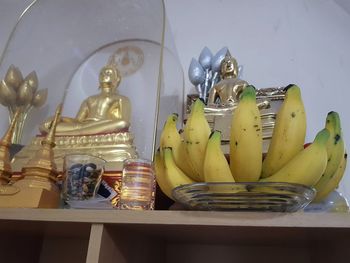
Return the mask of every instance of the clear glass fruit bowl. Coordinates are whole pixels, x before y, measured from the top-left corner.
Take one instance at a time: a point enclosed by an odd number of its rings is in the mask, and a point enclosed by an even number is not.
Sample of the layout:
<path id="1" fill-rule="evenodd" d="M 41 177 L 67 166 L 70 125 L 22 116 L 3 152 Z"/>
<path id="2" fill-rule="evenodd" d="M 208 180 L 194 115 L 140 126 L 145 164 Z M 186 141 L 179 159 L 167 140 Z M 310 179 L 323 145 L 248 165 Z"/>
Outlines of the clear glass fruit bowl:
<path id="1" fill-rule="evenodd" d="M 226 183 L 214 182 L 212 183 L 197 183 L 184 185 L 174 188 L 172 193 L 175 200 L 186 209 L 195 210 L 230 211 L 261 211 L 284 212 L 295 212 L 307 206 L 312 201 L 317 191 L 313 188 L 298 184 L 284 183 L 259 182 L 245 183 Z"/>

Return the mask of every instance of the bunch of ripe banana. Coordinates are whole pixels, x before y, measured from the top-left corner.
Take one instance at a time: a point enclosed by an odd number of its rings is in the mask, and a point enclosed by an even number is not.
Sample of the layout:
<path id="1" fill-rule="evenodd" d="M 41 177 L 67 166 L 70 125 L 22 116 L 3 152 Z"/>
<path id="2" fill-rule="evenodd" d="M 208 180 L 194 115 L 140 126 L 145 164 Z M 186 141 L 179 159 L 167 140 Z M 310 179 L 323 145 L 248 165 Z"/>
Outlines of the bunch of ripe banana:
<path id="1" fill-rule="evenodd" d="M 268 151 L 263 159 L 262 144 L 262 132 L 260 114 L 256 102 L 256 92 L 254 86 L 247 86 L 243 91 L 232 118 L 229 162 L 221 149 L 221 133 L 217 131 L 211 131 L 204 114 L 204 103 L 198 99 L 193 105 L 182 134 L 178 133 L 177 126 L 178 114 L 173 114 L 168 117 L 161 135 L 160 146 L 155 156 L 155 165 L 157 182 L 164 193 L 172 199 L 171 190 L 180 185 L 198 182 L 282 182 L 297 183 L 314 187 L 317 191 L 316 201 L 320 201 L 336 188 L 343 176 L 346 166 L 347 156 L 342 135 L 340 119 L 338 113 L 332 111 L 327 114 L 325 128 L 319 131 L 314 140 L 309 146 L 304 147 L 306 131 L 306 119 L 304 107 L 299 86 L 289 84 L 286 88 L 286 96 L 278 112 L 272 137 Z"/>

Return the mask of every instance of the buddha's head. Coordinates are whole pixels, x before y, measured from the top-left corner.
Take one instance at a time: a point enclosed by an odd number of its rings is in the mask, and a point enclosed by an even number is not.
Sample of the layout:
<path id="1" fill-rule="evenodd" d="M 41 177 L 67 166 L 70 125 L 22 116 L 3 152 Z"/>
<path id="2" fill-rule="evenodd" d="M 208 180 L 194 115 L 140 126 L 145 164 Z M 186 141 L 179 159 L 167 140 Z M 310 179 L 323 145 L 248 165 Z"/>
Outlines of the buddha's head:
<path id="1" fill-rule="evenodd" d="M 229 54 L 231 53 L 228 52 L 225 57 L 221 64 L 221 76 L 223 79 L 226 78 L 236 78 L 238 75 L 238 65 L 236 59 Z"/>
<path id="2" fill-rule="evenodd" d="M 121 80 L 121 77 L 119 72 L 116 66 L 110 64 L 103 67 L 100 72 L 99 78 L 100 88 L 107 88 L 111 89 L 116 88 L 119 84 Z"/>

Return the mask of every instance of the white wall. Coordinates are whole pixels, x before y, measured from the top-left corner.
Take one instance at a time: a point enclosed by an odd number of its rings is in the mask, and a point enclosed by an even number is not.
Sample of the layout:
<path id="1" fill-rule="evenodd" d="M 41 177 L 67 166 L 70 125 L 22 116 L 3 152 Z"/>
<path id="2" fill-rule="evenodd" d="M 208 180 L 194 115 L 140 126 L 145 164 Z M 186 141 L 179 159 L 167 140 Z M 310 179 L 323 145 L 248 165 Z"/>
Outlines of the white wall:
<path id="1" fill-rule="evenodd" d="M 232 0 L 165 0 L 168 19 L 171 26 L 180 61 L 185 73 L 185 82 L 187 93 L 192 88 L 187 76 L 188 67 L 192 57 L 198 58 L 203 47 L 207 46 L 214 53 L 226 45 L 244 68 L 243 78 L 258 88 L 285 85 L 292 83 L 297 84 L 301 87 L 308 118 L 308 125 L 307 140 L 312 140 L 317 131 L 323 127 L 327 112 L 333 110 L 339 112 L 342 119 L 344 135 L 348 149 L 350 149 L 350 124 L 347 106 L 349 99 L 350 52 L 349 48 L 350 38 L 350 5 L 348 0 L 321 0 L 317 1 L 307 0 L 248 0 L 244 1 Z M 9 29 L 21 9 L 31 1 L 25 0 L 2 0 L 0 4 L 0 50 L 3 48 Z M 343 181 L 342 190 L 350 194 L 350 189 Z M 6 116 L 6 111 L 0 106 L 0 116 Z M 6 121 L 2 121 L 0 127 L 2 132 Z M 347 174 L 346 183 L 350 180 Z"/>
<path id="2" fill-rule="evenodd" d="M 200 52 L 204 46 L 208 46 L 214 53 L 222 47 L 227 46 L 243 67 L 243 78 L 258 88 L 274 86 L 281 86 L 293 83 L 298 84 L 302 90 L 309 119 L 309 139 L 312 139 L 317 130 L 324 124 L 324 119 L 328 111 L 332 110 L 339 111 L 343 119 L 344 125 L 344 132 L 348 134 L 350 129 L 346 114 L 348 75 L 350 71 L 350 52 L 348 43 L 350 39 L 350 18 L 348 13 L 334 1 L 278 0 L 214 1 L 210 0 L 192 1 L 181 0 L 173 1 L 167 0 L 167 7 L 168 16 L 171 24 L 180 59 L 186 74 L 192 57 L 198 58 Z M 187 77 L 185 76 L 187 90 L 191 87 Z"/>

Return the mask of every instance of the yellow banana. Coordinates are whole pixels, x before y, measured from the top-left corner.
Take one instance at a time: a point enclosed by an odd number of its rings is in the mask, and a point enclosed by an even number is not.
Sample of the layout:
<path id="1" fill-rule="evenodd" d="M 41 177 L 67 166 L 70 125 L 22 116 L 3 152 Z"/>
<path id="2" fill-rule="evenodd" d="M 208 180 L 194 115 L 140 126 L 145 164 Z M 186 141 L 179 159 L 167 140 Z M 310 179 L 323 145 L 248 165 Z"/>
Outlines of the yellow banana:
<path id="1" fill-rule="evenodd" d="M 175 150 L 174 157 L 176 165 L 188 176 L 192 179 L 198 182 L 202 181 L 202 179 L 199 175 L 195 170 L 190 161 L 189 156 L 187 150 L 187 145 L 185 141 L 181 140 L 179 147 Z"/>
<path id="2" fill-rule="evenodd" d="M 173 150 L 174 154 L 177 150 L 181 141 L 181 138 L 176 126 L 177 124 L 178 118 L 178 114 L 174 113 L 169 115 L 165 123 L 161 134 L 160 141 L 160 150 L 162 154 L 162 149 L 163 149 L 167 147 L 171 147 Z"/>
<path id="3" fill-rule="evenodd" d="M 341 161 L 339 166 L 336 171 L 332 175 L 328 181 L 323 187 L 318 190 L 315 198 L 312 202 L 317 202 L 321 201 L 328 196 L 331 192 L 337 188 L 340 182 L 343 177 L 346 167 L 347 163 L 347 153 L 345 153 Z"/>
<path id="4" fill-rule="evenodd" d="M 259 178 L 261 173 L 262 159 L 262 133 L 260 113 L 256 103 L 256 92 L 254 87 L 250 85 L 243 90 L 239 103 L 233 114 L 230 138 L 230 168 L 234 179 L 239 182 L 257 181 Z"/>
<path id="5" fill-rule="evenodd" d="M 324 187 L 329 189 L 328 185 L 331 178 L 337 170 L 344 157 L 345 147 L 341 127 L 341 123 L 339 114 L 333 111 L 328 113 L 325 126 L 330 132 L 330 138 L 328 142 L 327 147 L 328 161 L 326 169 L 321 178 L 315 186 L 317 193 L 316 199 L 320 200 L 321 196 L 321 191 L 324 196 Z"/>
<path id="6" fill-rule="evenodd" d="M 192 167 L 189 162 L 188 153 L 187 155 L 185 143 L 181 137 L 176 127 L 178 119 L 178 114 L 174 113 L 169 115 L 166 121 L 160 137 L 160 144 L 161 154 L 163 157 L 162 149 L 168 147 L 172 147 L 173 156 L 176 164 L 185 174 L 189 176 L 193 179 L 198 181 L 201 179 L 197 175 L 195 171 Z"/>
<path id="7" fill-rule="evenodd" d="M 262 171 L 262 178 L 268 177 L 275 173 L 297 154 L 299 152 L 303 149 L 306 131 L 306 120 L 305 111 L 299 87 L 295 85 L 290 85 L 285 88 L 287 89 L 285 98 L 278 112 L 272 137 L 267 154 L 263 162 Z"/>
<path id="8" fill-rule="evenodd" d="M 205 152 L 209 136 L 211 132 L 209 125 L 205 117 L 204 112 L 204 103 L 198 98 L 194 103 L 192 107 L 191 111 L 184 128 L 184 138 L 186 145 L 186 150 L 188 155 L 189 161 L 195 171 L 195 178 L 199 178 L 200 181 L 204 181 L 203 168 Z"/>
<path id="9" fill-rule="evenodd" d="M 171 193 L 172 189 L 176 187 L 181 185 L 194 183 L 195 182 L 184 173 L 182 171 L 175 163 L 174 159 L 173 158 L 172 149 L 170 148 L 164 148 L 163 151 L 164 164 L 165 172 L 165 181 L 167 185 L 167 187 L 166 191 Z"/>
<path id="10" fill-rule="evenodd" d="M 166 196 L 170 197 L 169 198 L 173 199 L 171 193 L 172 189 L 167 180 L 165 170 L 164 164 L 160 153 L 160 149 L 158 149 L 154 157 L 154 163 L 156 178 L 156 180 L 160 188 Z"/>
<path id="11" fill-rule="evenodd" d="M 301 151 L 295 156 L 276 173 L 266 178 L 259 180 L 262 182 L 280 182 L 297 183 L 309 186 L 315 185 L 321 177 L 325 170 L 327 165 L 327 143 L 330 135 L 328 130 L 325 128 L 319 132 L 311 145 Z"/>
<path id="12" fill-rule="evenodd" d="M 210 136 L 207 144 L 204 162 L 204 178 L 205 182 L 235 182 L 230 170 L 230 167 L 224 154 L 221 148 L 221 131 L 213 131 Z"/>

